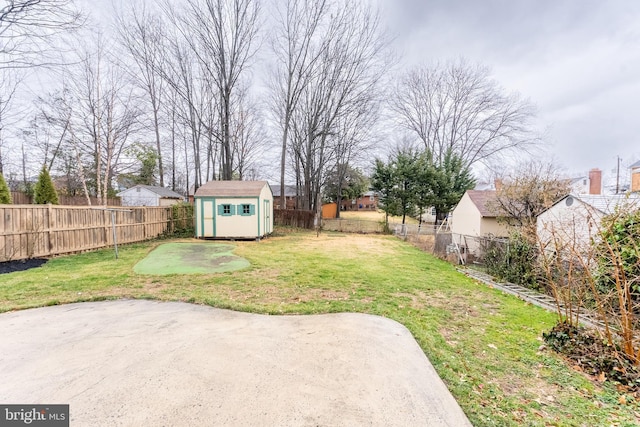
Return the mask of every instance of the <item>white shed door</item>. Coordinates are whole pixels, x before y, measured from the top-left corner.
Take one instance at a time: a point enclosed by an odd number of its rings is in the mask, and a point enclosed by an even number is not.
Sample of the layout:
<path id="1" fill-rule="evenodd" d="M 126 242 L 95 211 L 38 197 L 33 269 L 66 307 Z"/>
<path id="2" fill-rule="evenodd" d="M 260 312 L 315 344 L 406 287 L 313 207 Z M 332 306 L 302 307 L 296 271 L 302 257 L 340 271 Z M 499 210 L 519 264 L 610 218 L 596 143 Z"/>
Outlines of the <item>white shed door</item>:
<path id="1" fill-rule="evenodd" d="M 214 201 L 203 200 L 202 204 L 203 226 L 203 237 L 215 237 L 214 230 Z"/>
<path id="2" fill-rule="evenodd" d="M 263 234 L 266 235 L 272 232 L 271 227 L 270 208 L 270 204 L 269 200 L 264 200 L 264 221 Z"/>

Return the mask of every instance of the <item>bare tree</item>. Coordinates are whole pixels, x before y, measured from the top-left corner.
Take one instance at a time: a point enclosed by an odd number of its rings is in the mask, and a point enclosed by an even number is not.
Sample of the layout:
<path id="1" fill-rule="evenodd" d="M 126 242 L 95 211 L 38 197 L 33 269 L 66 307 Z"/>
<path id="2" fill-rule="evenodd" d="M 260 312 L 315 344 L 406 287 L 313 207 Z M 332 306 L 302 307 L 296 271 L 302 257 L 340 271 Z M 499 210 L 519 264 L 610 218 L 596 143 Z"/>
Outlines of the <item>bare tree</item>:
<path id="1" fill-rule="evenodd" d="M 259 8 L 258 2 L 254 0 L 188 0 L 179 18 L 178 30 L 201 66 L 203 71 L 215 85 L 215 96 L 219 98 L 218 121 L 220 134 L 221 178 L 227 180 L 232 179 L 233 167 L 233 156 L 231 142 L 231 125 L 234 99 L 243 75 L 246 71 L 257 48 L 257 43 Z M 175 10 L 171 13 L 177 14 Z"/>
<path id="2" fill-rule="evenodd" d="M 375 133 L 377 117 L 377 101 L 374 97 L 367 102 L 363 102 L 336 121 L 336 130 L 332 144 L 334 153 L 333 160 L 334 164 L 329 166 L 325 178 L 334 182 L 337 188 L 341 189 L 345 186 L 347 179 L 358 159 L 364 157 L 363 155 L 376 141 Z M 337 215 L 339 219 L 342 195 L 341 191 L 336 193 L 336 201 L 338 208 Z"/>
<path id="3" fill-rule="evenodd" d="M 336 6 L 326 13 L 323 33 L 319 35 L 316 46 L 320 51 L 318 60 L 310 74 L 292 118 L 292 135 L 290 143 L 290 152 L 303 198 L 302 208 L 317 211 L 320 206 L 320 197 L 326 171 L 333 164 L 337 154 L 337 141 L 345 142 L 351 139 L 339 138 L 339 132 L 347 128 L 339 126 L 341 120 L 348 122 L 347 117 L 363 108 L 372 114 L 376 110 L 367 108 L 378 92 L 377 87 L 388 65 L 386 52 L 387 40 L 380 28 L 379 16 L 369 8 L 358 3 Z"/>
<path id="4" fill-rule="evenodd" d="M 277 68 L 272 84 L 272 102 L 282 133 L 281 143 L 280 180 L 280 189 L 281 195 L 280 206 L 285 207 L 285 179 L 287 146 L 293 113 L 297 106 L 303 91 L 311 78 L 311 73 L 322 51 L 312 43 L 318 37 L 319 27 L 326 15 L 328 8 L 328 1 L 286 0 L 277 5 L 277 14 L 276 27 L 272 42 L 272 49 L 277 60 Z"/>
<path id="5" fill-rule="evenodd" d="M 73 133 L 73 141 L 78 144 L 77 149 L 90 153 L 93 158 L 93 166 L 95 181 L 94 191 L 101 204 L 106 202 L 112 182 L 112 178 L 117 175 L 120 157 L 128 143 L 130 135 L 135 131 L 139 112 L 131 85 L 122 73 L 122 69 L 115 65 L 102 36 L 98 34 L 91 42 L 93 44 L 86 44 L 79 54 L 80 62 L 71 79 L 69 103 L 66 107 L 71 111 L 71 120 L 70 129 Z"/>
<path id="6" fill-rule="evenodd" d="M 449 149 L 461 157 L 466 165 L 470 166 L 477 162 L 484 162 L 498 155 L 529 148 L 537 143 L 538 139 L 532 134 L 530 124 L 535 112 L 534 105 L 515 94 L 507 94 L 490 76 L 488 68 L 478 65 L 472 65 L 462 60 L 432 67 L 421 66 L 410 71 L 399 80 L 392 98 L 391 107 L 401 125 L 413 132 L 433 155 L 435 163 L 440 163 Z"/>
<path id="7" fill-rule="evenodd" d="M 6 160 L 3 155 L 5 143 L 6 128 L 12 126 L 18 119 L 21 114 L 14 107 L 15 96 L 22 79 L 20 75 L 10 70 L 4 70 L 0 69 L 0 174 L 3 174 L 3 167 Z"/>
<path id="8" fill-rule="evenodd" d="M 552 163 L 534 160 L 522 163 L 515 167 L 513 172 L 501 178 L 496 193 L 495 203 L 491 208 L 495 210 L 501 220 L 510 225 L 521 227 L 526 236 L 535 241 L 536 217 L 562 197 L 570 193 L 570 182 L 561 176 L 558 166 Z"/>
<path id="9" fill-rule="evenodd" d="M 171 102 L 169 107 L 173 122 L 172 126 L 178 126 L 187 145 L 184 148 L 187 174 L 192 169 L 194 176 L 194 185 L 196 190 L 209 176 L 209 171 L 205 171 L 204 178 L 202 169 L 203 163 L 209 162 L 215 137 L 212 122 L 212 118 L 217 106 L 216 100 L 212 97 L 210 88 L 212 84 L 207 75 L 202 75 L 201 68 L 192 51 L 182 39 L 180 34 L 171 33 L 167 35 L 166 46 L 164 50 L 166 57 L 163 61 L 163 67 L 160 71 L 163 78 L 167 84 L 167 88 Z M 211 171 L 211 176 L 216 175 L 210 162 Z M 210 142 L 205 148 L 204 144 L 207 140 Z"/>
<path id="10" fill-rule="evenodd" d="M 124 16 L 120 15 L 117 17 L 118 29 L 121 44 L 129 54 L 136 66 L 131 74 L 135 81 L 145 92 L 151 108 L 152 122 L 158 159 L 159 184 L 164 188 L 164 171 L 162 147 L 160 131 L 161 124 L 159 115 L 161 107 L 163 92 L 163 82 L 159 70 L 163 69 L 163 62 L 166 58 L 162 51 L 164 35 L 160 18 L 143 7 L 141 10 L 132 4 L 128 14 Z M 125 70 L 130 69 L 129 64 L 124 63 Z"/>
<path id="11" fill-rule="evenodd" d="M 254 174 L 257 169 L 257 163 L 265 143 L 266 138 L 260 113 L 256 105 L 248 96 L 246 89 L 242 89 L 237 97 L 231 123 L 231 135 L 232 151 L 234 159 L 234 177 L 236 176 L 241 180 L 246 179 L 248 174 Z"/>
<path id="12" fill-rule="evenodd" d="M 84 22 L 84 16 L 76 6 L 73 0 L 6 0 L 4 6 L 0 7 L 0 68 L 28 68 L 52 63 L 51 52 L 59 51 L 60 47 L 57 42 L 58 36 L 78 29 Z"/>

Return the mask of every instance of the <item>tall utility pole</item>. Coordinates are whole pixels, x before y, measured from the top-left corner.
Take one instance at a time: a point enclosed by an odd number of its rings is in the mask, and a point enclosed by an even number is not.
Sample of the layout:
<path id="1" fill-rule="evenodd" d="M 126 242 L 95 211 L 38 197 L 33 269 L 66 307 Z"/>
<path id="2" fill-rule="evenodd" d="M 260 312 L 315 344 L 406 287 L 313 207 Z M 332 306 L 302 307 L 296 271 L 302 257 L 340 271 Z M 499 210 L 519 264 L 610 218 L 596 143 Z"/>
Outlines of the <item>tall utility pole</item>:
<path id="1" fill-rule="evenodd" d="M 620 169 L 620 163 L 621 159 L 620 156 L 617 156 L 617 164 L 616 183 L 616 189 L 615 194 L 619 194 L 619 187 Z"/>

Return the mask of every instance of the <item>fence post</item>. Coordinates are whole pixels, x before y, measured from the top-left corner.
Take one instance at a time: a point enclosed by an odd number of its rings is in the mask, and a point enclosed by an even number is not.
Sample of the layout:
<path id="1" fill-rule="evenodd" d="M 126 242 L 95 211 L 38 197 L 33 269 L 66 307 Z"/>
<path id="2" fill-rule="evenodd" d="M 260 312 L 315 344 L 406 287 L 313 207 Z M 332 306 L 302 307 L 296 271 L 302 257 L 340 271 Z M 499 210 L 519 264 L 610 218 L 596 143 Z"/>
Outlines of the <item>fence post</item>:
<path id="1" fill-rule="evenodd" d="M 47 254 L 48 256 L 52 255 L 53 244 L 52 233 L 52 229 L 54 225 L 52 222 L 54 215 L 52 214 L 53 210 L 51 203 L 48 203 L 47 208 L 47 216 L 48 214 L 46 236 L 47 240 L 46 244 L 47 250 Z"/>

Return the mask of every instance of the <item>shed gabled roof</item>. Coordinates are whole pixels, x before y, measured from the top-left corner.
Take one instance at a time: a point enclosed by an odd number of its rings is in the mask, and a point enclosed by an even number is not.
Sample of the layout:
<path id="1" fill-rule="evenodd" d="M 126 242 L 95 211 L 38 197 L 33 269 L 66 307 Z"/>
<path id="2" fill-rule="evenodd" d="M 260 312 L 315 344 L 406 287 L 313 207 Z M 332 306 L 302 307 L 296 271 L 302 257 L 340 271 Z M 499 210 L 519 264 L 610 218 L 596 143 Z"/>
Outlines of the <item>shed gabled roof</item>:
<path id="1" fill-rule="evenodd" d="M 195 197 L 219 197 L 248 196 L 260 196 L 261 192 L 265 185 L 269 186 L 268 181 L 210 181 L 198 188 L 198 189 L 195 193 Z"/>
<path id="2" fill-rule="evenodd" d="M 492 210 L 492 205 L 495 205 L 496 201 L 496 190 L 468 190 L 467 193 L 470 199 L 477 208 L 480 213 L 482 217 L 495 217 L 498 215 L 493 208 Z"/>
<path id="3" fill-rule="evenodd" d="M 285 185 L 285 197 L 296 197 L 297 195 L 297 190 L 295 185 Z M 274 197 L 275 198 L 280 197 L 281 193 L 281 189 L 279 184 L 275 185 L 272 189 L 272 193 Z"/>
<path id="4" fill-rule="evenodd" d="M 161 197 L 166 198 L 182 199 L 184 197 L 179 194 L 168 188 L 163 187 L 138 184 L 117 194 L 119 195 L 127 191 L 130 191 L 136 188 L 143 188 L 156 194 Z"/>

